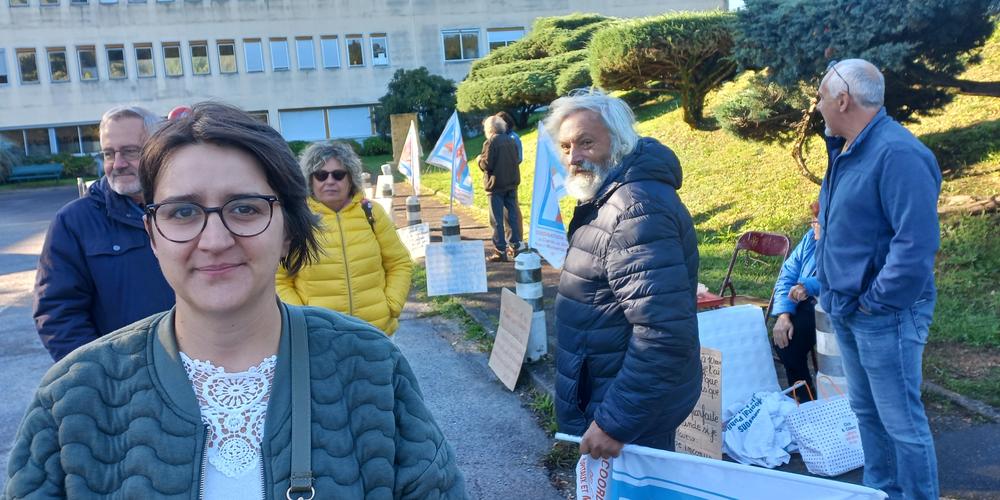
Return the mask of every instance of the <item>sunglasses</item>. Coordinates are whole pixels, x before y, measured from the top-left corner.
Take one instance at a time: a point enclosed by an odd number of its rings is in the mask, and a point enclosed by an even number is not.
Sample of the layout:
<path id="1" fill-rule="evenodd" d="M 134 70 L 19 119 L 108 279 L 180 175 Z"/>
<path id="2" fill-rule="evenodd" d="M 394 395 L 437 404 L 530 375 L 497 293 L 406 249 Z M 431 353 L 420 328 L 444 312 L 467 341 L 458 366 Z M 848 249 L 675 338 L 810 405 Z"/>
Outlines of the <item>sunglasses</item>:
<path id="1" fill-rule="evenodd" d="M 331 172 L 323 170 L 320 170 L 313 173 L 312 172 L 312 176 L 316 181 L 321 182 L 325 182 L 328 177 L 332 176 L 334 180 L 338 181 L 342 181 L 349 173 L 345 170 L 339 170 Z"/>
<path id="2" fill-rule="evenodd" d="M 827 66 L 827 72 L 831 71 L 838 77 L 842 80 L 846 88 L 846 94 L 850 97 L 850 87 L 848 82 L 839 72 L 836 67 L 839 61 L 837 60 L 831 60 Z"/>

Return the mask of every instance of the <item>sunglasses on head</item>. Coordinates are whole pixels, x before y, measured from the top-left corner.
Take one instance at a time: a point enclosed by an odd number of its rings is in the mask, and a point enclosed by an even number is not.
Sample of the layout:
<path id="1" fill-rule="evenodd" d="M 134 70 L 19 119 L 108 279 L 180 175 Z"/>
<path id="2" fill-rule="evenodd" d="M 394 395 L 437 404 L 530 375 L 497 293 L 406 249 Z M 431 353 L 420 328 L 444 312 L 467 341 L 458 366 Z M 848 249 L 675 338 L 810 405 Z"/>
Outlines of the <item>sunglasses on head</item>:
<path id="1" fill-rule="evenodd" d="M 334 180 L 339 181 L 343 180 L 349 173 L 345 170 L 339 170 L 331 172 L 323 170 L 320 170 L 313 173 L 312 175 L 315 180 L 319 182 L 324 182 L 330 176 L 332 176 Z"/>

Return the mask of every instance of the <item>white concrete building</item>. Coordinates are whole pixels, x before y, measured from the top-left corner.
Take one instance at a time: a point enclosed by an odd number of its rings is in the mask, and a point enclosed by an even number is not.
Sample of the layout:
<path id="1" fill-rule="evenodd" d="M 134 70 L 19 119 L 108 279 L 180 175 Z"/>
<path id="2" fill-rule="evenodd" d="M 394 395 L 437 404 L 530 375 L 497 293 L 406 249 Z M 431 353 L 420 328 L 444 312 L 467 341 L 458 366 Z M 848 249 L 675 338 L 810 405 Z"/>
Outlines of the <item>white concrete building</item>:
<path id="1" fill-rule="evenodd" d="M 212 99 L 221 100 L 257 113 L 289 139 L 364 138 L 374 134 L 371 111 L 396 70 L 423 67 L 457 82 L 465 77 L 473 60 L 524 35 L 535 18 L 585 11 L 630 18 L 676 10 L 727 9 L 728 0 L 467 0 L 463 2 L 429 0 L 0 0 L 0 139 L 27 154 L 96 152 L 99 148 L 96 125 L 103 111 L 117 104 L 136 103 L 165 115 L 174 106 Z"/>

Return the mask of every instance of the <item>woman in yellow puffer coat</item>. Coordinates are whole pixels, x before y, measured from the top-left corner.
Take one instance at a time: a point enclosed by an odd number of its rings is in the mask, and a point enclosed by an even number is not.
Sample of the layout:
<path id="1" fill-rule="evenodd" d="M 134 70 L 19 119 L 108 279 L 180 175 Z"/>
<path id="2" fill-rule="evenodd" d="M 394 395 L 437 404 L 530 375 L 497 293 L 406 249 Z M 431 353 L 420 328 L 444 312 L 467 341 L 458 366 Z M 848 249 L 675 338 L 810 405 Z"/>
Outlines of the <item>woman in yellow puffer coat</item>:
<path id="1" fill-rule="evenodd" d="M 300 166 L 309 183 L 312 196 L 309 200 L 310 208 L 321 217 L 320 244 L 324 252 L 317 261 L 290 275 L 280 266 L 277 275 L 277 292 L 283 301 L 290 304 L 316 306 L 332 309 L 367 321 L 391 336 L 398 327 L 398 319 L 410 289 L 412 265 L 408 252 L 400 240 L 389 216 L 380 206 L 364 199 L 361 184 L 361 161 L 351 147 L 341 142 L 321 142 L 310 145 L 302 154 Z"/>

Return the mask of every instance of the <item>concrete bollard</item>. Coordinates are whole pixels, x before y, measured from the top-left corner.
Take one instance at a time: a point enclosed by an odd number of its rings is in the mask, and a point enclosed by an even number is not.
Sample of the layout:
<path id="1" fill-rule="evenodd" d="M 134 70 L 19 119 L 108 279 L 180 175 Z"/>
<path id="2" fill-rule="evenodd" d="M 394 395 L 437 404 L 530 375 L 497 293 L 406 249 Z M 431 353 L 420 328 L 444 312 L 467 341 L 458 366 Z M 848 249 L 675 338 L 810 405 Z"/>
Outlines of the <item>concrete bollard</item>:
<path id="1" fill-rule="evenodd" d="M 461 241 L 459 218 L 455 215 L 450 213 L 442 216 L 442 241 L 446 243 Z"/>
<path id="2" fill-rule="evenodd" d="M 545 316 L 543 305 L 543 290 L 541 272 L 541 256 L 534 252 L 524 251 L 515 258 L 515 272 L 516 294 L 532 305 L 533 312 L 530 332 L 526 354 L 526 359 L 530 362 L 535 362 L 547 353 L 547 336 Z"/>
<path id="3" fill-rule="evenodd" d="M 412 195 L 406 198 L 407 226 L 417 225 L 421 223 L 421 210 L 419 198 L 415 195 Z"/>
<path id="4" fill-rule="evenodd" d="M 831 397 L 839 394 L 838 389 L 847 395 L 849 391 L 848 383 L 843 366 L 841 354 L 831 321 L 820 305 L 816 303 L 815 310 L 816 342 L 815 348 L 817 369 L 815 385 L 817 392 L 816 397 Z M 836 388 L 831 385 L 830 381 L 836 384 Z"/>

